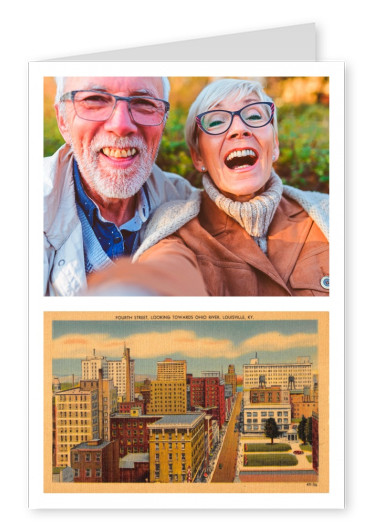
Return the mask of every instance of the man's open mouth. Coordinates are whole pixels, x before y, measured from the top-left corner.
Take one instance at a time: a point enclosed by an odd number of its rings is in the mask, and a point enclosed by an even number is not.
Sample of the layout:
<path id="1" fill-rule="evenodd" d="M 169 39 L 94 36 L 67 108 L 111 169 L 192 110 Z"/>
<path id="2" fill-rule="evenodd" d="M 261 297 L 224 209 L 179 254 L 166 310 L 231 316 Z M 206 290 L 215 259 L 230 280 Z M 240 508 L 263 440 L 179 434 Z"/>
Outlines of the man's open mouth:
<path id="1" fill-rule="evenodd" d="M 138 152 L 139 151 L 135 148 L 121 149 L 115 148 L 106 147 L 101 150 L 103 154 L 109 157 L 114 158 L 127 158 L 135 156 Z"/>
<path id="2" fill-rule="evenodd" d="M 244 149 L 240 150 L 235 150 L 230 152 L 225 159 L 225 163 L 228 168 L 233 169 L 240 169 L 249 166 L 253 166 L 257 161 L 259 157 L 257 152 L 252 149 Z"/>

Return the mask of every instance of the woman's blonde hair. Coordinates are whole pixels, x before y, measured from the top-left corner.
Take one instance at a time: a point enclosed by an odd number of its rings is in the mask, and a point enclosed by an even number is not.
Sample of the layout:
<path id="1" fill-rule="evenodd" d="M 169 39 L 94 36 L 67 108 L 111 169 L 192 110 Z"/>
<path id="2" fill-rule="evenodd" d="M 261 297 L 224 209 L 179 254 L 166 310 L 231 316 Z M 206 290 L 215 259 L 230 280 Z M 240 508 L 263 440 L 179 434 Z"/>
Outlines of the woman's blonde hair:
<path id="1" fill-rule="evenodd" d="M 274 102 L 264 91 L 261 84 L 257 81 L 251 80 L 227 79 L 220 79 L 211 83 L 204 88 L 197 97 L 191 106 L 188 114 L 185 129 L 185 137 L 189 148 L 197 152 L 199 151 L 198 146 L 198 127 L 196 123 L 196 116 L 211 109 L 229 96 L 233 97 L 234 101 L 238 101 L 251 94 L 255 94 L 260 101 Z M 275 108 L 272 124 L 276 136 L 278 135 L 277 118 L 277 113 Z"/>

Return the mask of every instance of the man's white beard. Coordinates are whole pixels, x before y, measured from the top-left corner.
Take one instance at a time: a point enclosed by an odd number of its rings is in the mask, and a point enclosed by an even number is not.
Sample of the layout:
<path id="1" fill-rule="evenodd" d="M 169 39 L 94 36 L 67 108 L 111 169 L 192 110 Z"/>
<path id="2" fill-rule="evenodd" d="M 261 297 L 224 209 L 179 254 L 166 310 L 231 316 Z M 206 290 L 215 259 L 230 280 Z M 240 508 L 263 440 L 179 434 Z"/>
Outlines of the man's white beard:
<path id="1" fill-rule="evenodd" d="M 88 147 L 84 147 L 80 156 L 78 153 L 77 147 L 71 140 L 71 146 L 82 176 L 89 186 L 102 197 L 108 198 L 125 199 L 134 196 L 140 189 L 151 174 L 152 166 L 159 150 L 156 151 L 155 157 L 153 157 L 154 146 L 148 147 L 142 138 L 135 137 L 131 139 L 121 138 L 109 138 L 105 135 L 98 135 L 93 140 Z M 108 146 L 120 149 L 136 148 L 138 151 L 137 159 L 129 168 L 123 169 L 101 168 L 98 163 L 99 156 L 102 148 Z"/>

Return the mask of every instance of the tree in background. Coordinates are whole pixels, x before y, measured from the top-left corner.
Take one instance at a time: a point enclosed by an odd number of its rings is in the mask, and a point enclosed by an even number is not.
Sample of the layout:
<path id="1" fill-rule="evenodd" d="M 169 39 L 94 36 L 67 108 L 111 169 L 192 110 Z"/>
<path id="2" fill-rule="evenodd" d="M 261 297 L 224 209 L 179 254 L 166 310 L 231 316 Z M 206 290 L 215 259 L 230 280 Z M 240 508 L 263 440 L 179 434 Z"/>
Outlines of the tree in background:
<path id="1" fill-rule="evenodd" d="M 312 444 L 312 417 L 309 417 L 306 422 L 305 429 L 305 433 L 306 441 Z"/>
<path id="2" fill-rule="evenodd" d="M 303 415 L 298 427 L 298 435 L 299 437 L 303 442 L 305 444 L 307 439 L 305 429 L 306 429 L 307 421 L 306 417 Z"/>
<path id="3" fill-rule="evenodd" d="M 274 418 L 270 418 L 266 420 L 264 427 L 264 432 L 265 436 L 271 439 L 271 444 L 273 444 L 275 438 L 279 436 L 279 431 L 278 427 Z"/>

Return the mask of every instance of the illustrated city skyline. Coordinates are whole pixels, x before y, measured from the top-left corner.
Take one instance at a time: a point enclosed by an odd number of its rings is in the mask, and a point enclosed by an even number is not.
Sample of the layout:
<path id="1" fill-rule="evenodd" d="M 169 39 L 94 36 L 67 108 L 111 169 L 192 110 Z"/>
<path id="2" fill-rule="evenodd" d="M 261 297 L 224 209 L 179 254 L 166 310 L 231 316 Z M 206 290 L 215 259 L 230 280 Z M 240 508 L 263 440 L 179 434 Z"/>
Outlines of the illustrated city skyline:
<path id="1" fill-rule="evenodd" d="M 197 376 L 206 370 L 226 372 L 229 364 L 235 365 L 235 372 L 241 376 L 243 372 L 243 365 L 249 363 L 256 353 L 260 363 L 278 363 L 295 362 L 298 356 L 309 356 L 313 371 L 317 371 L 318 333 L 318 324 L 317 320 L 203 321 L 162 320 L 158 321 L 141 320 L 137 321 L 70 321 L 54 320 L 52 324 L 52 376 L 64 379 L 74 374 L 78 379 L 81 375 L 81 360 L 93 356 L 94 348 L 96 357 L 103 356 L 109 359 L 118 359 L 122 356 L 125 344 L 130 350 L 131 357 L 135 360 L 135 374 L 153 378 L 156 374 L 157 362 L 163 360 L 167 357 L 175 360 L 184 359 L 187 363 L 187 372 Z"/>

